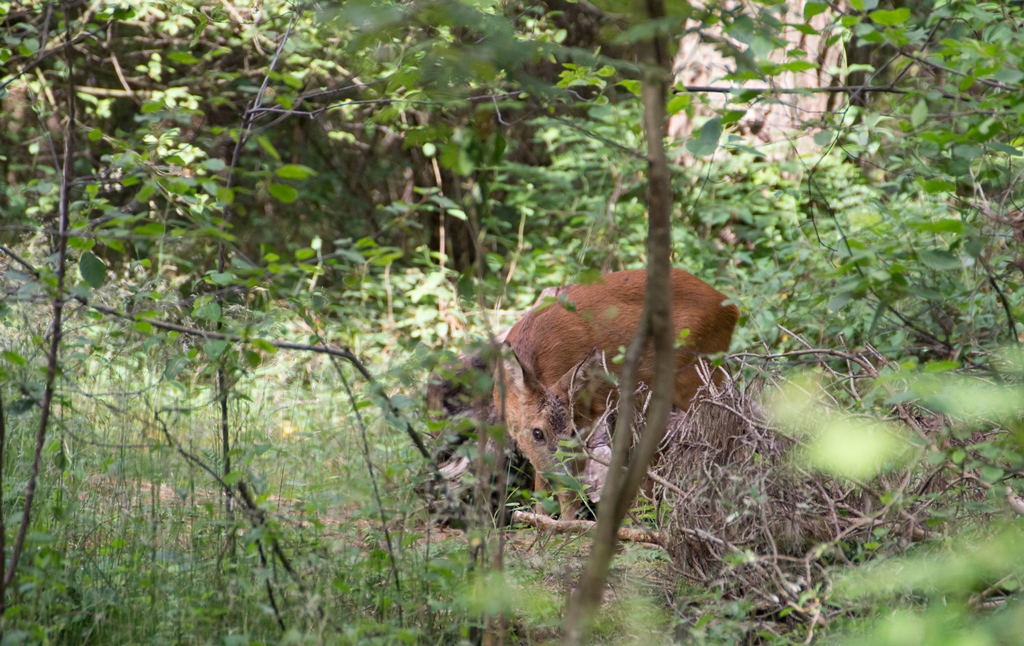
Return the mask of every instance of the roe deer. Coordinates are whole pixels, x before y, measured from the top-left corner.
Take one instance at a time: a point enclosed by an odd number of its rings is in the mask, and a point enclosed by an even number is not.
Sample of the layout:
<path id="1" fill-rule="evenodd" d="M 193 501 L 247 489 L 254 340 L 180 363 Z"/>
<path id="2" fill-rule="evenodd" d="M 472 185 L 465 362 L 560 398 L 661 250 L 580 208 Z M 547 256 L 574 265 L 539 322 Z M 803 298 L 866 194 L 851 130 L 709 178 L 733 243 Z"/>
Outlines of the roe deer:
<path id="1" fill-rule="evenodd" d="M 580 429 L 588 430 L 606 409 L 615 388 L 611 382 L 594 374 L 603 369 L 605 353 L 613 357 L 621 346 L 628 346 L 640 325 L 646 290 L 646 271 L 634 270 L 606 274 L 597 283 L 572 285 L 562 290 L 557 303 L 533 309 L 511 328 L 504 343 L 506 354 L 494 382 L 494 409 L 504 417 L 508 433 L 534 466 L 537 490 L 547 485 L 544 474 L 579 476 L 589 469 L 587 454 L 564 448 L 574 440 L 587 442 L 590 438 L 580 436 Z M 724 304 L 727 297 L 691 274 L 679 269 L 672 269 L 671 280 L 673 331 L 677 338 L 675 386 L 672 403 L 685 411 L 701 384 L 695 363 L 703 356 L 727 351 L 740 313 L 736 305 Z M 638 368 L 638 380 L 650 384 L 653 376 L 653 346 L 649 343 Z M 576 505 L 564 494 L 559 496 L 563 517 L 575 512 Z M 612 365 L 611 372 L 617 374 L 620 367 Z M 567 451 L 570 457 L 559 459 Z"/>

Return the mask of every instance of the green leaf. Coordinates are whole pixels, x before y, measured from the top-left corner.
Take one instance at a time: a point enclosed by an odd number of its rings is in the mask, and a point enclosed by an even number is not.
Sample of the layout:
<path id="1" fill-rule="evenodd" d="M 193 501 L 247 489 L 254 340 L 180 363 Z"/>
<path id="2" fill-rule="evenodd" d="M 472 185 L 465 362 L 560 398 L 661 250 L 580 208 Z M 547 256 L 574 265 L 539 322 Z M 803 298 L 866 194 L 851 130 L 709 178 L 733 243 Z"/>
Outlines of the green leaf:
<path id="1" fill-rule="evenodd" d="M 162 236 L 165 232 L 165 227 L 162 223 L 156 222 L 148 222 L 148 223 L 135 227 L 132 233 L 145 236 Z"/>
<path id="2" fill-rule="evenodd" d="M 211 281 L 218 286 L 227 286 L 231 284 L 235 277 L 231 272 L 220 272 L 212 271 L 208 274 Z"/>
<path id="3" fill-rule="evenodd" d="M 18 353 L 13 351 L 3 351 L 2 356 L 6 359 L 12 364 L 22 366 L 26 364 L 26 360 Z"/>
<path id="4" fill-rule="evenodd" d="M 618 82 L 617 84 L 632 94 L 638 97 L 640 96 L 641 83 L 639 81 L 626 79 Z"/>
<path id="5" fill-rule="evenodd" d="M 948 270 L 960 267 L 960 261 L 955 255 L 946 250 L 938 250 L 926 250 L 918 251 L 917 255 L 923 264 L 934 270 L 939 271 Z"/>
<path id="6" fill-rule="evenodd" d="M 987 144 L 991 149 L 1016 157 L 1024 156 L 1024 152 L 1015 147 L 998 142 L 991 142 Z"/>
<path id="7" fill-rule="evenodd" d="M 282 184 L 271 184 L 268 188 L 268 192 L 279 201 L 283 203 L 293 203 L 298 197 L 298 193 L 296 189 L 288 185 Z"/>
<path id="8" fill-rule="evenodd" d="M 504 153 L 507 147 L 507 142 L 504 136 L 498 131 L 495 136 L 495 138 L 492 156 L 492 164 L 499 164 Z"/>
<path id="9" fill-rule="evenodd" d="M 100 259 L 88 251 L 82 254 L 79 264 L 80 272 L 83 278 L 93 289 L 101 287 L 105 281 L 106 266 Z"/>
<path id="10" fill-rule="evenodd" d="M 822 13 L 827 9 L 827 4 L 822 2 L 807 2 L 804 7 L 803 18 L 804 16 L 805 21 L 809 21 L 813 17 Z"/>
<path id="11" fill-rule="evenodd" d="M 257 368 L 261 362 L 261 358 L 260 354 L 251 350 L 247 350 L 244 352 L 246 361 L 251 368 Z"/>
<path id="12" fill-rule="evenodd" d="M 700 157 L 712 154 L 717 148 L 722 132 L 721 120 L 717 117 L 709 120 L 702 126 L 700 136 L 695 139 L 690 139 L 686 144 L 686 149 L 695 156 Z"/>
<path id="13" fill-rule="evenodd" d="M 199 318 L 212 322 L 217 322 L 221 317 L 222 311 L 220 305 L 214 301 L 210 301 L 197 309 L 195 313 Z"/>
<path id="14" fill-rule="evenodd" d="M 943 178 L 933 178 L 923 182 L 923 188 L 929 193 L 951 192 L 955 191 L 955 184 L 952 182 Z"/>
<path id="15" fill-rule="evenodd" d="M 822 424 L 823 428 L 807 442 L 807 457 L 814 466 L 822 470 L 846 477 L 859 478 L 869 478 L 893 463 L 898 464 L 907 452 L 908 442 L 893 429 L 880 423 L 866 423 L 861 420 L 851 418 L 837 420 Z"/>
<path id="16" fill-rule="evenodd" d="M 276 170 L 276 174 L 280 177 L 286 179 L 302 180 L 317 173 L 314 170 L 306 166 L 295 164 L 287 164 L 280 167 Z"/>
<path id="17" fill-rule="evenodd" d="M 943 360 L 945 361 L 934 361 L 927 363 L 924 367 L 924 372 L 929 373 L 941 373 L 946 372 L 960 368 L 960 363 L 956 361 Z"/>
<path id="18" fill-rule="evenodd" d="M 911 11 L 908 7 L 891 10 L 878 10 L 868 13 L 871 20 L 877 24 L 885 26 L 895 26 L 907 22 L 911 15 Z"/>
<path id="19" fill-rule="evenodd" d="M 984 153 L 984 149 L 978 146 L 963 144 L 955 145 L 952 152 L 954 158 L 959 159 L 972 160 L 982 156 Z"/>
<path id="20" fill-rule="evenodd" d="M 263 135 L 258 135 L 257 140 L 258 144 L 272 157 L 279 162 L 281 159 L 280 155 L 267 137 Z"/>
<path id="21" fill-rule="evenodd" d="M 173 52 L 167 55 L 167 57 L 171 61 L 184 64 L 194 64 L 199 62 L 199 59 L 192 55 L 186 52 Z"/>
<path id="22" fill-rule="evenodd" d="M 226 204 L 232 204 L 234 200 L 234 193 L 233 189 L 226 187 L 218 187 L 216 195 L 219 203 Z"/>
<path id="23" fill-rule="evenodd" d="M 985 465 L 981 469 L 982 480 L 989 483 L 996 483 L 1000 481 L 1005 473 L 1003 469 L 1001 468 L 989 465 Z"/>
<path id="24" fill-rule="evenodd" d="M 853 293 L 849 291 L 841 293 L 832 299 L 829 304 L 828 307 L 831 312 L 837 312 L 844 308 L 853 298 Z"/>
<path id="25" fill-rule="evenodd" d="M 976 258 L 980 256 L 985 247 L 985 243 L 975 237 L 973 237 L 966 240 L 963 247 L 966 252 L 972 257 Z"/>
<path id="26" fill-rule="evenodd" d="M 778 66 L 778 70 L 781 72 L 789 71 L 790 72 L 800 72 L 819 68 L 818 64 L 808 61 L 796 60 Z"/>
<path id="27" fill-rule="evenodd" d="M 72 237 L 68 239 L 68 245 L 73 248 L 79 249 L 84 251 L 91 250 L 95 245 L 95 239 L 91 238 Z"/>
<path id="28" fill-rule="evenodd" d="M 218 360 L 228 346 L 228 342 L 224 340 L 208 340 L 203 343 L 203 348 L 208 358 L 212 361 Z"/>
<path id="29" fill-rule="evenodd" d="M 910 226 L 916 230 L 939 233 L 951 233 L 958 234 L 962 233 L 964 229 L 963 222 L 959 220 L 948 219 L 944 220 L 917 222 L 911 222 Z"/>
<path id="30" fill-rule="evenodd" d="M 1020 71 L 1020 70 L 1007 67 L 1002 67 L 991 75 L 992 77 L 999 81 L 1009 85 L 1014 85 L 1024 81 L 1024 72 Z"/>
<path id="31" fill-rule="evenodd" d="M 226 163 L 222 159 L 216 158 L 211 158 L 203 161 L 203 167 L 207 170 L 214 172 L 218 172 L 224 170 L 226 167 Z"/>
<path id="32" fill-rule="evenodd" d="M 910 116 L 911 118 L 911 123 L 915 128 L 921 126 L 927 118 L 929 113 L 927 103 L 922 97 L 918 102 L 913 109 Z"/>
<path id="33" fill-rule="evenodd" d="M 262 339 L 253 339 L 249 342 L 254 346 L 266 352 L 272 354 L 277 352 L 277 348 L 268 342 Z"/>
<path id="34" fill-rule="evenodd" d="M 666 107 L 667 116 L 673 115 L 689 107 L 692 102 L 692 97 L 686 94 L 675 94 L 669 101 Z"/>
<path id="35" fill-rule="evenodd" d="M 827 146 L 832 142 L 833 138 L 833 132 L 829 130 L 823 130 L 814 134 L 813 139 L 814 143 L 819 146 Z"/>

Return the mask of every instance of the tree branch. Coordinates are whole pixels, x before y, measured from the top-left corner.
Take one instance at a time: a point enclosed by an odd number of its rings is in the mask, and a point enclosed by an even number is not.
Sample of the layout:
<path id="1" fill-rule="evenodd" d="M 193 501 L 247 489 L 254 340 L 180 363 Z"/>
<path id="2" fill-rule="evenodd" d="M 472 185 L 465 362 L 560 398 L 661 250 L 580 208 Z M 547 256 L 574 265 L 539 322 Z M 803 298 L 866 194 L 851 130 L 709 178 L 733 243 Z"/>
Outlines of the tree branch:
<path id="1" fill-rule="evenodd" d="M 746 93 L 787 95 L 819 93 L 833 94 L 848 93 L 883 93 L 908 94 L 909 90 L 900 89 L 890 85 L 876 86 L 863 85 L 859 86 L 838 86 L 811 88 L 783 88 L 761 87 L 750 88 L 739 86 L 675 86 L 675 94 L 681 94 L 680 90 L 690 93 L 742 94 Z"/>
<path id="2" fill-rule="evenodd" d="M 637 372 L 648 338 L 653 339 L 654 369 L 651 398 L 646 423 L 624 474 L 622 468 L 626 462 L 633 418 L 632 395 L 621 396 L 613 443 L 612 459 L 599 505 L 596 532 L 585 571 L 569 602 L 563 634 L 563 645 L 574 646 L 585 641 L 602 599 L 606 579 L 619 538 L 619 529 L 664 435 L 672 402 L 675 374 L 675 357 L 671 308 L 671 216 L 673 197 L 670 172 L 664 144 L 668 132 L 665 108 L 672 63 L 666 35 L 658 34 L 642 46 L 643 58 L 649 63 L 641 88 L 648 167 L 648 259 L 646 293 L 640 325 L 628 351 L 619 393 L 634 393 Z M 648 19 L 654 21 L 665 18 L 664 0 L 646 0 Z"/>
<path id="3" fill-rule="evenodd" d="M 597 523 L 593 521 L 583 520 L 557 520 L 548 516 L 541 514 L 518 510 L 512 513 L 512 522 L 519 522 L 549 532 L 563 534 L 581 534 L 593 530 Z M 660 533 L 632 527 L 620 527 L 617 532 L 619 540 L 651 544 L 665 547 L 664 536 Z"/>
<path id="4" fill-rule="evenodd" d="M 76 113 L 75 109 L 74 72 L 68 12 L 64 8 L 65 34 L 64 52 L 67 69 L 67 100 L 69 113 L 64 135 L 64 152 L 60 184 L 59 205 L 59 235 L 56 242 L 57 269 L 56 284 L 52 306 L 52 329 L 48 353 L 44 392 L 39 423 L 36 434 L 33 458 L 29 479 L 26 486 L 20 524 L 12 549 L 10 562 L 0 584 L 0 608 L 6 608 L 6 591 L 12 583 L 17 572 L 20 555 L 23 549 L 31 519 L 31 512 L 36 490 L 52 403 L 62 331 L 62 317 L 65 301 L 63 296 L 69 223 L 70 193 L 74 178 L 73 160 L 74 156 Z M 5 556 L 0 552 L 0 560 Z"/>
<path id="5" fill-rule="evenodd" d="M 39 54 L 36 59 L 18 70 L 11 78 L 4 82 L 0 83 L 0 92 L 26 74 L 32 71 L 50 57 L 57 52 L 64 51 L 67 47 L 72 46 L 91 38 L 104 31 L 113 23 L 113 20 L 109 20 L 104 23 L 93 30 L 83 33 L 71 40 L 68 35 L 65 35 L 65 42 L 54 47 Z"/>

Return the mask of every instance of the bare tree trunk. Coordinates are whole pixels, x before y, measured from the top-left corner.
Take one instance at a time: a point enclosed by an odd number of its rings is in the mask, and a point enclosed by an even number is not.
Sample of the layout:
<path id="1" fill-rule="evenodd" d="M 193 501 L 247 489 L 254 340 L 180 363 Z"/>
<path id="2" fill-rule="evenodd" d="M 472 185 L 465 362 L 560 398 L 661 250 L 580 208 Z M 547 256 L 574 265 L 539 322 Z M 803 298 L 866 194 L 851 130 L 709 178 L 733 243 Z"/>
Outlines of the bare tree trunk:
<path id="1" fill-rule="evenodd" d="M 642 48 L 646 66 L 642 87 L 648 163 L 648 204 L 649 218 L 647 288 L 642 319 L 637 333 L 628 350 L 620 384 L 620 393 L 632 393 L 635 389 L 638 366 L 649 338 L 654 340 L 654 373 L 651 402 L 646 423 L 628 466 L 624 473 L 631 432 L 633 397 L 621 395 L 613 447 L 613 455 L 599 505 L 596 532 L 586 569 L 569 602 L 563 637 L 563 644 L 574 645 L 584 641 L 601 601 L 603 588 L 619 536 L 619 526 L 635 497 L 665 431 L 674 388 L 674 344 L 671 313 L 670 276 L 672 189 L 664 142 L 667 132 L 665 109 L 671 65 L 666 35 L 658 34 Z M 664 0 L 646 0 L 647 15 L 652 21 L 664 17 Z"/>

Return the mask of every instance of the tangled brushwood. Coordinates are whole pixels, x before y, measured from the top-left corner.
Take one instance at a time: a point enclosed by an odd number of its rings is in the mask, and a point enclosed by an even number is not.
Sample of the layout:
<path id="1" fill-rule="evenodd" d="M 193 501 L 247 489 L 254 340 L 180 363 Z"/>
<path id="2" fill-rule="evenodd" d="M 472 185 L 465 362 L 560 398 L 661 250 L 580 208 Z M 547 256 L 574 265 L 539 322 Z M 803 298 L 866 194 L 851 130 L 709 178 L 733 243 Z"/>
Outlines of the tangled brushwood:
<path id="1" fill-rule="evenodd" d="M 802 431 L 789 429 L 759 402 L 794 385 L 780 375 L 782 364 L 793 357 L 750 355 L 738 357 L 746 369 L 756 367 L 756 377 L 748 379 L 745 387 L 727 376 L 718 387 L 708 379 L 690 411 L 672 413 L 660 461 L 650 470 L 656 483 L 653 499 L 662 505 L 657 522 L 659 539 L 681 575 L 694 582 L 719 589 L 726 595 L 754 597 L 769 611 L 788 606 L 805 619 L 824 620 L 820 606 L 810 613 L 806 599 L 829 594 L 831 567 L 853 560 L 866 542 L 898 549 L 942 531 L 943 512 L 956 504 L 962 519 L 964 502 L 984 500 L 988 486 L 977 479 L 963 477 L 963 471 L 942 456 L 954 445 L 966 448 L 980 440 L 978 432 L 959 439 L 947 432 L 949 419 L 904 403 L 890 406 L 888 417 L 901 428 L 901 459 L 884 467 L 871 480 L 855 481 L 809 468 L 806 455 L 815 430 L 842 416 L 842 401 L 859 400 L 874 386 L 883 367 L 892 372 L 900 369 L 869 348 L 864 354 L 812 350 L 802 355 L 813 363 L 816 408 Z"/>
<path id="2" fill-rule="evenodd" d="M 787 457 L 796 442 L 771 427 L 765 410 L 758 402 L 762 381 L 742 392 L 736 382 L 726 378 L 719 387 L 708 382 L 698 401 L 688 412 L 671 415 L 663 458 L 651 471 L 659 477 L 655 493 L 671 511 L 659 516 L 662 541 L 674 564 L 689 578 L 726 588 L 734 594 L 757 590 L 773 601 L 796 594 L 813 584 L 810 562 L 794 569 L 794 558 L 802 555 L 810 546 L 835 539 L 844 532 L 833 496 L 844 498 L 836 491 L 831 497 L 826 487 L 833 486 L 822 477 L 801 471 Z"/>

